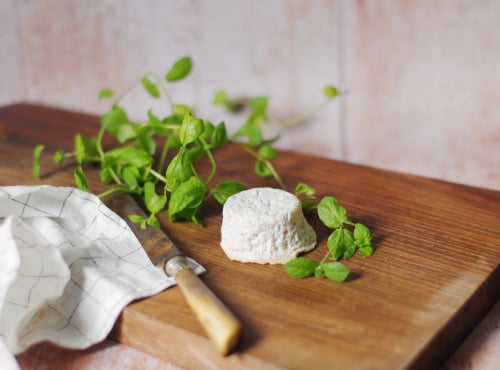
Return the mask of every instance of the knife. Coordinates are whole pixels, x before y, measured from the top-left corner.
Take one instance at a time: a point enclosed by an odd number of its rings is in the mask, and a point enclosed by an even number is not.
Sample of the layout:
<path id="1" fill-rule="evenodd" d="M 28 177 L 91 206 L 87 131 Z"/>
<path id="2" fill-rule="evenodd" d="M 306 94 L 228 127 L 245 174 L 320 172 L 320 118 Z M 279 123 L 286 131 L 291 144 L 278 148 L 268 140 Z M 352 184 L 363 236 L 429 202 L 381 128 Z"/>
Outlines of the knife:
<path id="1" fill-rule="evenodd" d="M 118 192 L 111 196 L 108 203 L 109 207 L 124 219 L 140 241 L 153 264 L 163 269 L 168 276 L 174 277 L 188 303 L 217 349 L 223 355 L 228 355 L 236 345 L 242 331 L 242 327 L 239 321 L 192 270 L 186 257 L 160 228 L 152 227 L 141 229 L 139 224 L 131 222 L 127 216 L 135 214 L 147 217 L 142 209 L 132 196 L 126 193 Z"/>

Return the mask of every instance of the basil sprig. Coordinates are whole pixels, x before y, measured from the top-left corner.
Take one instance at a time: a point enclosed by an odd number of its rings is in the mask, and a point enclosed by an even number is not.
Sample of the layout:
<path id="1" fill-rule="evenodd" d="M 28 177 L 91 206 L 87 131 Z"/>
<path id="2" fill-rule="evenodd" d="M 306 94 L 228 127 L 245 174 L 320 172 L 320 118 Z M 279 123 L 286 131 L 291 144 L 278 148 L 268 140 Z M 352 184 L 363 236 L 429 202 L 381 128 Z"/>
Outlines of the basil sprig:
<path id="1" fill-rule="evenodd" d="M 151 109 L 147 111 L 147 120 L 139 122 L 132 121 L 121 103 L 128 91 L 119 96 L 111 89 L 102 89 L 99 93 L 99 99 L 114 99 L 109 109 L 101 117 L 101 127 L 95 137 L 76 134 L 72 153 L 57 149 L 52 159 L 60 165 L 68 158 L 74 158 L 76 162 L 74 173 L 75 184 L 78 188 L 89 191 L 84 166 L 90 163 L 100 165 L 100 180 L 113 185 L 101 197 L 116 191 L 123 191 L 141 196 L 150 214 L 145 218 L 137 215 L 130 215 L 131 219 L 142 227 L 159 225 L 156 215 L 166 210 L 171 221 L 186 220 L 202 225 L 198 213 L 209 193 L 222 204 L 232 195 L 243 190 L 245 185 L 235 180 L 224 180 L 217 184 L 211 184 L 218 167 L 212 152 L 232 140 L 255 159 L 254 171 L 258 176 L 274 178 L 279 186 L 285 189 L 285 185 L 272 164 L 272 160 L 277 157 L 277 151 L 271 146 L 278 138 L 265 139 L 264 125 L 268 125 L 268 97 L 260 97 L 237 99 L 230 98 L 222 89 L 215 94 L 214 104 L 222 106 L 234 113 L 247 109 L 248 117 L 240 128 L 230 139 L 224 122 L 215 124 L 196 115 L 192 109 L 182 104 L 174 102 L 168 91 L 169 84 L 178 82 L 189 76 L 193 65 L 190 56 L 184 56 L 173 63 L 163 78 L 154 73 L 147 73 L 136 82 L 155 100 L 164 98 L 171 109 L 171 114 L 164 117 L 158 117 Z M 324 88 L 325 101 L 313 111 L 292 120 L 296 123 L 303 121 L 326 103 L 340 94 L 332 85 Z M 41 156 L 45 146 L 38 144 L 33 153 L 33 176 L 40 179 Z M 197 161 L 206 156 L 212 169 L 206 178 L 201 178 L 196 169 Z M 112 135 L 119 145 L 106 150 L 102 146 L 104 135 Z"/>
<path id="2" fill-rule="evenodd" d="M 100 166 L 100 181 L 111 184 L 110 188 L 99 196 L 103 197 L 115 191 L 122 191 L 141 196 L 149 212 L 148 216 L 128 215 L 131 220 L 140 224 L 141 228 L 160 225 L 156 214 L 166 211 L 171 221 L 184 220 L 203 225 L 198 213 L 209 195 L 222 204 L 232 195 L 245 189 L 245 185 L 235 180 L 226 179 L 216 184 L 212 183 L 218 167 L 212 152 L 232 141 L 255 159 L 253 171 L 263 178 L 273 178 L 280 187 L 286 190 L 285 185 L 272 162 L 279 154 L 273 146 L 280 136 L 266 138 L 265 132 L 266 128 L 281 129 L 301 123 L 342 93 L 330 84 L 323 89 L 324 100 L 314 108 L 296 117 L 274 124 L 269 122 L 268 112 L 269 98 L 264 96 L 233 99 L 223 90 L 216 92 L 213 102 L 233 113 L 247 112 L 246 119 L 232 137 L 228 136 L 224 122 L 215 124 L 198 116 L 190 107 L 174 101 L 168 92 L 169 84 L 178 82 L 188 77 L 192 69 L 192 59 L 187 55 L 174 62 L 163 78 L 154 73 L 146 73 L 137 82 L 153 100 L 165 99 L 172 112 L 164 117 L 157 116 L 151 108 L 147 112 L 147 119 L 139 122 L 131 120 L 121 103 L 128 91 L 118 97 L 112 89 L 102 89 L 99 93 L 99 99 L 114 99 L 109 109 L 101 117 L 99 130 L 95 136 L 75 134 L 73 151 L 55 150 L 52 160 L 59 165 L 69 158 L 75 159 L 74 179 L 76 187 L 89 192 L 85 171 L 86 165 L 91 164 Z M 370 230 L 365 226 L 350 220 L 345 209 L 332 197 L 326 196 L 316 205 L 315 188 L 300 182 L 294 190 L 305 211 L 317 210 L 319 218 L 332 231 L 327 242 L 328 250 L 320 262 L 301 256 L 285 264 L 286 271 L 295 278 L 324 277 L 336 281 L 345 281 L 351 271 L 338 260 L 351 258 L 358 250 L 363 256 L 370 256 L 374 250 Z M 41 157 L 45 147 L 42 143 L 34 148 L 32 175 L 40 179 Z M 207 159 L 211 168 L 207 177 L 202 179 L 197 170 L 197 162 L 203 157 Z M 105 134 L 114 137 L 118 144 L 106 150 L 102 144 Z"/>
<path id="3" fill-rule="evenodd" d="M 350 269 L 339 261 L 341 259 L 349 259 L 354 256 L 357 250 L 365 257 L 372 255 L 374 251 L 374 246 L 372 242 L 372 236 L 369 228 L 362 224 L 352 222 L 349 218 L 346 209 L 340 205 L 334 197 L 328 196 L 323 197 L 317 206 L 315 204 L 315 189 L 302 183 L 297 185 L 295 192 L 299 198 L 307 209 L 312 209 L 316 208 L 319 217 L 323 224 L 331 230 L 330 234 L 327 241 L 327 252 L 319 262 L 304 256 L 295 258 L 285 264 L 285 269 L 290 276 L 297 278 L 305 278 L 313 276 L 318 277 L 324 276 L 331 280 L 342 282 L 346 280 L 350 273 Z"/>

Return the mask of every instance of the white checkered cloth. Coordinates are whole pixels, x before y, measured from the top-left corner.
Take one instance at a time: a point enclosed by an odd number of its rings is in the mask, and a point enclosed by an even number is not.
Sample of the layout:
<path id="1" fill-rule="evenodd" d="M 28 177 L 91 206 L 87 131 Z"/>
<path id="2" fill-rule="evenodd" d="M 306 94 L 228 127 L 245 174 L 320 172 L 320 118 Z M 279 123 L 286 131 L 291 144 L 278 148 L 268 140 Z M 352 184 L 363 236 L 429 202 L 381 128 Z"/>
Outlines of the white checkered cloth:
<path id="1" fill-rule="evenodd" d="M 46 340 L 68 348 L 84 349 L 106 338 L 123 308 L 133 300 L 153 295 L 175 284 L 175 280 L 166 276 L 161 269 L 153 266 L 141 245 L 124 220 L 109 209 L 94 195 L 69 187 L 35 186 L 0 187 L 0 363 L 10 369 L 18 369 L 14 355 L 22 352 L 35 343 Z"/>

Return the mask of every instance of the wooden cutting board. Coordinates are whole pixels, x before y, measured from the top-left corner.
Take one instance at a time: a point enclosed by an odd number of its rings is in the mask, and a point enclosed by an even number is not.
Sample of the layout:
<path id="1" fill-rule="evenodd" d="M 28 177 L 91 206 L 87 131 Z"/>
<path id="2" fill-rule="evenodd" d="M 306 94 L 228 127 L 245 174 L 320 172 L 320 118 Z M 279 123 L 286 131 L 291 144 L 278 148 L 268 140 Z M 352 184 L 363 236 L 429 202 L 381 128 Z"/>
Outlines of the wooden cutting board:
<path id="1" fill-rule="evenodd" d="M 228 260 L 219 246 L 222 207 L 210 199 L 202 211 L 203 228 L 189 223 L 170 223 L 165 216 L 161 218 L 162 227 L 180 248 L 206 266 L 208 272 L 201 277 L 244 323 L 244 335 L 236 353 L 224 358 L 218 355 L 176 287 L 150 298 L 130 304 L 124 311 L 111 334 L 112 338 L 185 368 L 264 369 L 397 369 L 404 368 L 427 369 L 439 366 L 454 350 L 500 296 L 500 192 L 470 187 L 283 151 L 274 163 L 291 190 L 300 181 L 312 184 L 320 195 L 334 195 L 347 209 L 352 218 L 371 227 L 377 250 L 370 259 L 357 255 L 344 263 L 350 267 L 352 277 L 344 284 L 321 279 L 296 280 L 287 275 L 282 266 L 243 264 Z M 36 143 L 45 143 L 48 149 L 72 149 L 73 135 L 78 132 L 95 135 L 99 120 L 94 116 L 38 106 L 21 104 L 0 109 L 0 185 L 36 184 L 73 185 L 70 164 L 60 167 L 45 162 L 41 182 L 31 178 L 32 149 Z M 220 169 L 215 180 L 236 179 L 250 186 L 275 186 L 274 182 L 253 176 L 253 160 L 237 146 L 229 146 L 215 153 Z M 310 255 L 319 259 L 326 250 L 327 231 L 314 216 L 308 218 L 318 232 L 319 246 Z M 97 181 L 97 170 L 92 172 L 90 183 L 93 192 L 101 192 L 105 187 Z"/>

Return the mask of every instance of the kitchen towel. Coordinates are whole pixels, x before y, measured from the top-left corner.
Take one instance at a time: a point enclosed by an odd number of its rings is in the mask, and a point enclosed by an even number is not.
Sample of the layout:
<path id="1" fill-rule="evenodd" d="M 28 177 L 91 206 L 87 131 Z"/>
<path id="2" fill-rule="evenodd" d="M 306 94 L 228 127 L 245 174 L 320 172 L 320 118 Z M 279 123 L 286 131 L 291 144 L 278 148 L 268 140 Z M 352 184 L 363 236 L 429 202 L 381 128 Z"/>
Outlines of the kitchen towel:
<path id="1" fill-rule="evenodd" d="M 153 295 L 175 284 L 175 279 L 166 276 L 163 271 L 152 264 L 141 245 L 125 221 L 113 212 L 94 195 L 69 187 L 44 186 L 0 186 L 0 363 L 10 369 L 18 369 L 14 355 L 22 352 L 35 343 L 47 340 L 64 347 L 79 349 L 86 348 L 106 338 L 123 308 L 133 300 Z M 203 266 L 195 265 L 195 273 L 204 272 Z"/>

